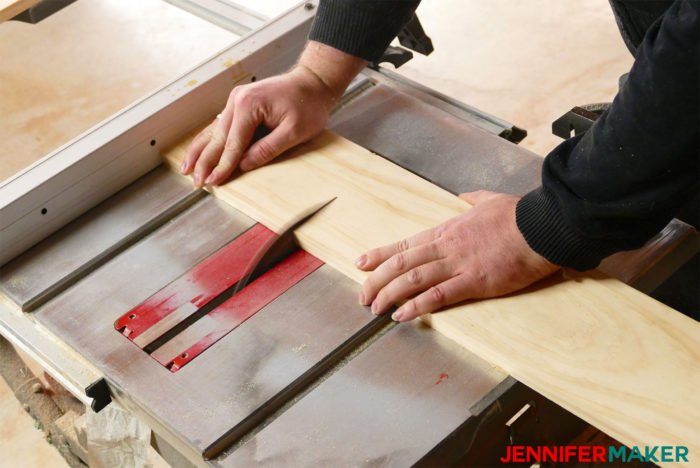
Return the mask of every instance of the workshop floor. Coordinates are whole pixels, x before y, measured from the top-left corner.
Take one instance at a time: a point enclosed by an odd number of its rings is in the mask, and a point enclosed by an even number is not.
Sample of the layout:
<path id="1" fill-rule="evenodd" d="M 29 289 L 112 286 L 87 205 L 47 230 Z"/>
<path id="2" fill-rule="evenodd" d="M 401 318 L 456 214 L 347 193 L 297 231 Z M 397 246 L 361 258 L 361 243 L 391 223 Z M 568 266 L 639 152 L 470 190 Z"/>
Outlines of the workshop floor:
<path id="1" fill-rule="evenodd" d="M 424 27 L 433 40 L 436 50 L 430 57 L 417 57 L 400 70 L 413 79 L 527 129 L 530 136 L 521 144 L 544 156 L 559 141 L 549 133 L 551 122 L 574 105 L 611 100 L 617 90 L 617 77 L 629 69 L 632 59 L 619 37 L 607 0 L 580 0 L 575 3 L 552 0 L 532 0 L 521 2 L 506 0 L 424 0 L 418 11 Z M 46 442 L 41 431 L 37 430 L 31 417 L 25 413 L 4 382 L 0 381 L 0 467 L 66 466 L 58 452 Z M 244 0 L 248 6 L 270 15 L 277 9 L 283 12 L 293 0 Z"/>
<path id="2" fill-rule="evenodd" d="M 46 441 L 44 432 L 36 427 L 33 418 L 28 414 L 24 410 L 5 381 L 0 378 L 0 434 L 0 468 L 29 467 L 45 467 L 49 468 L 67 466 L 63 458 L 55 448 Z"/>

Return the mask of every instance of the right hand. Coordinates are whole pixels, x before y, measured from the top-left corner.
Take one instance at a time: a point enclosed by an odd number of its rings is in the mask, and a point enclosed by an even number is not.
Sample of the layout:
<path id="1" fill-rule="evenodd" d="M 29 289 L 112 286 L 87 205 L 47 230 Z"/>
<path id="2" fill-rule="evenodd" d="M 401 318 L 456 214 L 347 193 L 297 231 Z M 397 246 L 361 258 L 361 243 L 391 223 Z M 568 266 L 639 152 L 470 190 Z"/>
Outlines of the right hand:
<path id="1" fill-rule="evenodd" d="M 324 127 L 337 96 L 312 70 L 300 64 L 288 73 L 249 84 L 238 86 L 231 92 L 225 108 L 210 125 L 196 136 L 190 145 L 180 170 L 183 175 L 194 173 L 194 185 L 199 188 L 206 184 L 217 185 L 226 181 L 239 166 L 242 171 L 248 171 L 264 165 L 288 149 L 317 135 Z M 255 130 L 261 124 L 272 132 L 250 145 Z"/>

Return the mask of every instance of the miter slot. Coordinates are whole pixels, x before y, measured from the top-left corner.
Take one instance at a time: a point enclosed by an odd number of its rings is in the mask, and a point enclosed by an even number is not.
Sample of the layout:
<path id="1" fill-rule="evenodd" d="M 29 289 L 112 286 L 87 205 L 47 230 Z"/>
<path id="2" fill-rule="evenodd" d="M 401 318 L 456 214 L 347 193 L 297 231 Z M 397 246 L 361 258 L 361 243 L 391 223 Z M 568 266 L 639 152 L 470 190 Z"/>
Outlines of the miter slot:
<path id="1" fill-rule="evenodd" d="M 287 466 L 354 466 L 360 460 L 367 466 L 411 466 L 474 414 L 469 410 L 508 375 L 418 321 L 393 327 L 277 417 L 217 460 L 218 466 L 249 466 L 281 464 Z"/>
<path id="2" fill-rule="evenodd" d="M 253 412 L 240 424 L 233 427 L 210 445 L 203 452 L 203 457 L 208 460 L 218 456 L 229 447 L 236 443 L 245 435 L 262 425 L 267 418 L 273 419 L 282 414 L 290 402 L 295 402 L 303 397 L 306 392 L 312 392 L 315 387 L 343 367 L 352 359 L 364 351 L 366 346 L 370 345 L 373 339 L 380 338 L 382 333 L 393 328 L 398 324 L 391 320 L 391 311 L 381 316 L 374 317 L 365 325 L 347 338 L 306 371 L 264 404 Z"/>
<path id="3" fill-rule="evenodd" d="M 26 312 L 32 311 L 99 267 L 119 253 L 158 228 L 207 195 L 203 190 L 194 190 L 185 180 L 161 167 L 150 172 L 23 254 L 2 267 L 0 274 L 0 288 Z"/>

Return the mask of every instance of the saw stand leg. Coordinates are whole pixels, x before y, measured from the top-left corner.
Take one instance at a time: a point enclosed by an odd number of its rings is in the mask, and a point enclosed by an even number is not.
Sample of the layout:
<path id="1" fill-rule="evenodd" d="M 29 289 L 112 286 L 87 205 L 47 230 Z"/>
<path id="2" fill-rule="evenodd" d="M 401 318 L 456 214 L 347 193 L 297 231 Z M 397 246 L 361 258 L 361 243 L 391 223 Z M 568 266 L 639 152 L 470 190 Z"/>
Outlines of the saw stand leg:
<path id="1" fill-rule="evenodd" d="M 57 448 L 70 467 L 83 467 L 84 465 L 79 455 L 65 429 L 73 423 L 85 410 L 85 406 L 58 385 L 54 388 L 50 378 L 41 371 L 37 372 L 31 362 L 21 356 L 8 340 L 0 336 L 0 374 L 25 410 L 35 421 L 35 426 L 43 430 L 48 441 Z"/>
<path id="2" fill-rule="evenodd" d="M 31 358 L 17 350 L 10 342 L 0 336 L 0 375 L 6 382 L 22 406 L 36 420 L 35 425 L 45 433 L 47 441 L 56 447 L 71 468 L 125 466 L 170 467 L 158 453 L 162 451 L 173 466 L 187 466 L 174 450 L 169 452 L 169 445 L 153 434 L 148 426 L 123 409 L 115 401 L 97 413 L 75 398 L 57 382 L 45 373 Z"/>

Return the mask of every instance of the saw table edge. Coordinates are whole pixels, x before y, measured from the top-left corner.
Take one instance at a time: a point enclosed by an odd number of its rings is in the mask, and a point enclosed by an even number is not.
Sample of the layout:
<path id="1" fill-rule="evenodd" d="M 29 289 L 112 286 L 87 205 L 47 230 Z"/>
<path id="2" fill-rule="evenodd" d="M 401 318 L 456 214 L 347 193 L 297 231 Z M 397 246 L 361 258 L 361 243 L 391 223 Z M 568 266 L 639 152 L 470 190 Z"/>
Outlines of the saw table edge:
<path id="1" fill-rule="evenodd" d="M 700 382 L 700 324 L 617 280 L 595 272 L 575 275 L 566 271 L 517 294 L 460 305 L 424 318 L 432 327 L 606 433 L 630 446 L 661 445 L 683 445 L 689 448 L 692 460 L 700 456 L 700 409 L 695 401 Z M 327 131 L 285 157 L 265 167 L 240 175 L 224 186 L 207 188 L 217 197 L 273 229 L 280 229 L 293 214 L 316 202 L 335 195 L 339 199 L 296 233 L 302 247 L 360 283 L 366 275 L 355 268 L 352 261 L 363 251 L 429 228 L 470 207 L 460 199 L 353 143 Z M 176 172 L 192 135 L 163 155 L 166 164 Z"/>

